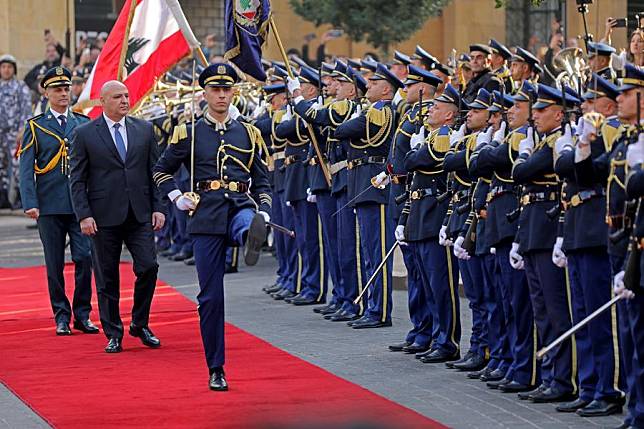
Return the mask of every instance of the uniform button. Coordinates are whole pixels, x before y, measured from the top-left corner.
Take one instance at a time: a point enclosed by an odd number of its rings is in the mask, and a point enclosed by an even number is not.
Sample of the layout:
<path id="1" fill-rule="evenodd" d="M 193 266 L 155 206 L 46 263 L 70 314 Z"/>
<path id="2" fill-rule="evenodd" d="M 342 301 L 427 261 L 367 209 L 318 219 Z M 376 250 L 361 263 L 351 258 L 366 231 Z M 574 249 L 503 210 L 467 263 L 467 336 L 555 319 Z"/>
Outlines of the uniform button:
<path id="1" fill-rule="evenodd" d="M 227 174 L 226 176 L 225 174 L 223 177 L 224 180 L 227 180 L 228 178 Z"/>
<path id="2" fill-rule="evenodd" d="M 228 193 L 224 193 L 224 197 L 228 198 L 229 196 L 229 194 Z"/>
<path id="3" fill-rule="evenodd" d="M 225 131 L 221 130 L 218 132 L 222 135 L 225 133 L 223 132 Z"/>
<path id="4" fill-rule="evenodd" d="M 68 140 L 68 138 L 64 138 L 64 141 L 67 142 Z"/>
<path id="5" fill-rule="evenodd" d="M 224 143 L 225 143 L 225 140 L 223 139 L 219 142 Z"/>
<path id="6" fill-rule="evenodd" d="M 221 168 L 224 170 L 228 169 L 227 168 L 227 166 L 225 165 Z"/>

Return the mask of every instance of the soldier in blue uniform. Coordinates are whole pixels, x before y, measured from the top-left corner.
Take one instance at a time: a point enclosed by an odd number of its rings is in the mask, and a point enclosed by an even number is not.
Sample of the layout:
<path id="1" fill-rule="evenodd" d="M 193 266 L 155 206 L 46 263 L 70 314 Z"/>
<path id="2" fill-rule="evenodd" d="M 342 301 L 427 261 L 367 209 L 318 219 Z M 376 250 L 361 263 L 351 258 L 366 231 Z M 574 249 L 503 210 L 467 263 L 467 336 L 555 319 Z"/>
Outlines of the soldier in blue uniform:
<path id="1" fill-rule="evenodd" d="M 513 54 L 506 46 L 494 39 L 490 39 L 488 45 L 493 53 L 490 56 L 491 71 L 501 80 L 504 86 L 504 90 L 505 94 L 511 94 L 514 89 L 514 83 L 511 75 L 510 70 L 507 66 L 507 62 L 512 58 Z"/>
<path id="2" fill-rule="evenodd" d="M 555 172 L 563 180 L 561 232 L 556 240 L 552 255 L 553 263 L 560 267 L 567 267 L 571 290 L 573 323 L 578 323 L 610 299 L 612 295 L 609 256 L 606 249 L 608 229 L 607 224 L 596 220 L 606 218 L 606 201 L 604 187 L 595 180 L 581 180 L 575 173 L 575 153 L 571 127 L 567 125 L 564 133 L 555 144 Z M 578 400 L 558 405 L 557 410 L 561 412 L 574 412 L 585 417 L 608 415 L 621 412 L 624 396 L 619 386 L 619 350 L 617 346 L 617 320 L 611 312 L 605 312 L 575 333 L 580 394 Z M 586 100 L 593 100 L 593 105 L 603 108 L 601 113 L 609 118 L 616 113 L 618 89 L 612 84 L 594 73 L 589 83 L 589 90 L 582 96 Z M 599 138 L 591 139 L 597 132 L 593 123 L 588 119 L 582 118 L 578 123 L 577 134 L 579 144 L 590 146 L 591 152 L 590 158 L 597 158 L 606 152 L 605 139 Z M 589 103 L 585 103 L 584 110 L 589 110 Z"/>
<path id="3" fill-rule="evenodd" d="M 404 205 L 397 200 L 407 193 L 407 181 L 410 177 L 404 165 L 406 156 L 411 149 L 410 141 L 413 135 L 417 134 L 416 140 L 423 143 L 425 139 L 425 127 L 423 122 L 427 115 L 430 108 L 436 87 L 443 82 L 438 77 L 430 72 L 411 65 L 405 84 L 407 88 L 407 102 L 411 106 L 402 118 L 397 128 L 390 154 L 390 177 L 383 172 L 377 178 L 379 185 L 385 180 L 391 180 L 389 206 L 389 211 L 397 227 L 399 237 L 404 237 L 404 224 L 399 224 Z M 434 315 L 430 307 L 429 284 L 426 291 L 419 269 L 414 259 L 413 253 L 409 246 L 401 246 L 402 254 L 407 273 L 408 307 L 411 321 L 413 326 L 402 343 L 390 345 L 388 350 L 395 351 L 402 351 L 409 354 L 426 352 L 431 345 L 433 334 L 433 319 Z M 419 179 L 423 173 L 418 172 Z M 420 101 L 422 90 L 422 106 Z"/>
<path id="4" fill-rule="evenodd" d="M 404 85 L 385 65 L 378 64 L 376 71 L 369 79 L 366 98 L 373 104 L 356 117 L 345 122 L 336 128 L 334 138 L 349 142 L 348 151 L 348 192 L 356 212 L 359 228 L 361 247 L 361 254 L 364 259 L 366 273 L 369 278 L 381 262 L 393 243 L 393 226 L 391 217 L 386 214 L 389 195 L 389 190 L 386 186 L 376 187 L 372 185 L 371 179 L 384 170 L 393 139 L 397 122 L 396 114 L 391 104 L 394 93 Z M 359 320 L 348 322 L 354 329 L 373 328 L 391 326 L 392 292 L 392 260 L 389 259 L 371 286 L 367 310 Z"/>
<path id="5" fill-rule="evenodd" d="M 81 233 L 79 223 L 73 211 L 69 187 L 68 152 L 76 127 L 88 121 L 88 117 L 70 111 L 71 72 L 63 67 L 57 67 L 47 70 L 40 83 L 49 101 L 50 108 L 43 113 L 27 121 L 20 153 L 20 188 L 23 208 L 27 216 L 36 220 L 44 252 L 50 299 L 55 318 L 57 335 L 72 335 L 69 325 L 73 312 L 74 328 L 86 333 L 96 334 L 100 331 L 89 319 L 91 308 L 91 286 L 92 268 L 90 239 Z M 72 258 L 75 265 L 75 285 L 73 302 L 71 306 L 65 294 L 65 282 L 63 273 L 65 260 L 65 244 L 69 235 Z"/>
<path id="6" fill-rule="evenodd" d="M 170 144 L 154 168 L 153 178 L 160 189 L 179 209 L 193 212 L 188 221 L 188 230 L 193 240 L 196 266 L 200 288 L 198 297 L 201 332 L 209 373 L 209 388 L 216 391 L 229 390 L 224 371 L 224 302 L 223 283 L 226 247 L 230 245 L 245 246 L 245 263 L 253 266 L 257 261 L 260 249 L 266 237 L 266 221 L 270 220 L 271 200 L 269 181 L 266 167 L 260 156 L 264 143 L 259 130 L 253 126 L 230 118 L 229 111 L 234 92 L 233 87 L 239 76 L 229 64 L 215 63 L 206 68 L 198 78 L 208 105 L 208 112 L 195 124 L 194 128 L 183 125 L 175 128 Z M 190 169 L 191 161 L 194 163 L 194 180 L 196 194 L 182 194 L 172 176 L 183 165 Z M 194 159 L 191 160 L 191 144 L 194 132 Z"/>
<path id="7" fill-rule="evenodd" d="M 539 64 L 539 60 L 530 52 L 520 47 L 516 47 L 516 52 L 510 59 L 510 67 L 511 77 L 514 83 L 518 85 L 526 80 L 534 84 L 538 79 L 538 75 L 542 69 Z"/>
<path id="8" fill-rule="evenodd" d="M 518 211 L 518 202 L 519 186 L 513 181 L 511 173 L 512 166 L 518 155 L 518 143 L 525 138 L 529 115 L 529 105 L 536 96 L 533 86 L 525 80 L 513 98 L 506 94 L 504 102 L 513 104 L 508 110 L 508 126 L 510 130 L 504 137 L 502 133 L 495 134 L 491 142 L 477 149 L 476 161 L 479 169 L 485 171 L 489 169 L 494 172 L 487 197 L 487 215 L 485 233 L 485 239 L 495 250 L 496 265 L 499 274 L 496 284 L 495 297 L 498 304 L 496 311 L 490 310 L 491 319 L 498 321 L 490 325 L 489 337 L 499 336 L 497 349 L 491 345 L 491 358 L 487 368 L 478 376 L 482 381 L 486 381 L 489 388 L 497 389 L 502 385 L 513 383 L 525 386 L 533 386 L 539 381 L 537 367 L 534 355 L 534 323 L 526 278 L 522 265 L 511 266 L 510 253 L 512 248 L 519 246 L 514 241 L 518 226 L 517 216 L 507 216 Z"/>
<path id="9" fill-rule="evenodd" d="M 616 53 L 616 49 L 613 47 L 607 44 L 599 42 L 589 42 L 587 45 L 587 50 L 588 60 L 591 71 L 611 82 L 615 82 L 616 78 L 616 74 L 611 65 L 611 55 Z"/>
<path id="10" fill-rule="evenodd" d="M 454 189 L 459 188 L 463 197 L 453 202 L 451 215 L 449 217 L 449 235 L 453 240 L 453 253 L 458 259 L 459 270 L 463 283 L 463 288 L 472 312 L 472 329 L 470 339 L 470 348 L 463 358 L 456 361 L 446 363 L 448 367 L 463 370 L 478 370 L 485 366 L 489 357 L 487 339 L 487 306 L 485 302 L 483 269 L 479 255 L 481 249 L 470 248 L 471 255 L 463 246 L 467 237 L 470 242 L 472 224 L 475 216 L 480 216 L 489 185 L 470 171 L 472 156 L 479 137 L 486 127 L 489 119 L 490 94 L 485 88 L 480 88 L 474 100 L 466 105 L 469 109 L 466 117 L 465 134 L 445 156 L 444 167 L 446 171 L 454 172 L 454 177 L 458 184 L 454 184 Z M 489 253 L 489 249 L 484 249 L 483 253 Z M 473 233 L 476 237 L 476 228 Z"/>
<path id="11" fill-rule="evenodd" d="M 396 238 L 407 243 L 403 251 L 411 254 L 411 261 L 407 260 L 413 266 L 420 277 L 422 292 L 415 292 L 427 302 L 422 303 L 419 298 L 413 299 L 410 291 L 410 315 L 413 306 L 416 317 L 428 318 L 426 327 L 414 332 L 414 344 L 423 345 L 426 335 L 430 335 L 428 351 L 415 355 L 424 362 L 438 362 L 450 359 L 459 354 L 460 330 L 458 287 L 458 270 L 455 258 L 447 248 L 439 244 L 439 232 L 449 204 L 449 198 L 444 197 L 447 190 L 447 177 L 442 165 L 445 155 L 449 149 L 451 128 L 458 117 L 459 93 L 449 84 L 441 96 L 433 100 L 434 104 L 426 118 L 431 130 L 426 140 L 423 128 L 410 137 L 411 149 L 404 159 L 403 166 L 406 171 L 413 172 L 407 200 L 401 213 L 396 232 Z M 411 287 L 419 287 L 416 283 L 411 283 Z"/>
<path id="12" fill-rule="evenodd" d="M 338 61 L 332 75 L 334 100 L 325 106 L 317 106 L 313 109 L 302 99 L 295 106 L 295 111 L 306 121 L 316 126 L 329 128 L 326 151 L 332 182 L 330 193 L 334 206 L 329 205 L 330 212 L 320 205 L 320 199 L 318 199 L 318 210 L 325 213 L 328 231 L 335 226 L 334 238 L 328 240 L 327 249 L 335 254 L 337 261 L 337 274 L 334 280 L 333 297 L 327 306 L 314 309 L 328 320 L 337 322 L 354 320 L 364 313 L 364 300 L 357 305 L 352 303 L 362 288 L 362 271 L 356 234 L 356 215 L 350 210 L 342 210 L 333 217 L 334 213 L 348 202 L 347 194 L 346 149 L 347 142 L 342 142 L 332 136 L 338 125 L 349 119 L 359 107 L 359 99 L 365 90 L 366 81 L 349 67 Z M 318 182 L 325 179 L 320 177 L 321 172 L 317 171 Z"/>
<path id="13" fill-rule="evenodd" d="M 328 268 L 325 255 L 321 221 L 311 190 L 309 179 L 310 166 L 307 161 L 311 142 L 311 132 L 313 133 L 320 148 L 324 147 L 325 141 L 319 127 L 308 127 L 306 121 L 293 112 L 290 105 L 276 128 L 276 137 L 287 140 L 285 151 L 285 176 L 284 181 L 285 191 L 284 198 L 292 209 L 297 244 L 301 259 L 301 286 L 298 295 L 284 298 L 286 302 L 296 305 L 325 304 L 328 285 Z M 318 101 L 320 83 L 318 73 L 309 67 L 302 67 L 298 80 L 301 84 L 303 96 L 311 106 Z"/>
<path id="14" fill-rule="evenodd" d="M 515 182 L 523 184 L 518 236 L 520 252 L 523 256 L 535 322 L 541 344 L 549 344 L 571 327 L 571 316 L 569 306 L 570 294 L 564 270 L 552 264 L 551 253 L 558 231 L 557 215 L 548 215 L 559 203 L 561 186 L 554 171 L 553 150 L 556 139 L 561 136 L 561 124 L 564 118 L 563 105 L 571 106 L 579 101 L 565 94 L 565 102 L 560 91 L 544 85 L 539 85 L 537 102 L 533 106 L 534 122 L 541 139 L 536 141 L 532 129 L 528 128 L 527 137 L 519 143 L 519 154 L 512 171 Z M 564 342 L 542 361 L 541 366 L 542 384 L 531 392 L 526 398 L 534 402 L 562 402 L 574 399 L 577 395 L 576 372 L 576 363 L 573 358 L 574 338 Z M 528 391 L 533 387 L 524 385 L 513 388 L 506 384 L 507 391 Z"/>

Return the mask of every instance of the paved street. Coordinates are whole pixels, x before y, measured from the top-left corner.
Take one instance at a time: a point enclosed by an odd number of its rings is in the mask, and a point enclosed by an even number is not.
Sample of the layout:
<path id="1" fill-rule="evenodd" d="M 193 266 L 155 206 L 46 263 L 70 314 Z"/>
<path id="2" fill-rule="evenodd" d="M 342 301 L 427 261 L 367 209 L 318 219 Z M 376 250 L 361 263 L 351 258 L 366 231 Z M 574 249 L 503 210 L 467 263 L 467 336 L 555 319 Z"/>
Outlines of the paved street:
<path id="1" fill-rule="evenodd" d="M 263 254 L 257 267 L 241 267 L 239 273 L 228 275 L 226 281 L 227 321 L 303 359 L 449 426 L 459 428 L 489 428 L 508 427 L 531 428 L 580 428 L 617 426 L 620 422 L 620 417 L 585 419 L 576 416 L 557 413 L 552 404 L 537 405 L 519 401 L 515 395 L 503 394 L 487 389 L 483 383 L 466 379 L 465 374 L 452 372 L 441 365 L 421 364 L 411 356 L 388 352 L 386 348 L 388 344 L 402 340 L 409 325 L 406 304 L 406 291 L 394 290 L 394 327 L 374 330 L 355 331 L 342 324 L 327 322 L 312 312 L 310 307 L 294 307 L 274 301 L 261 291 L 261 287 L 273 280 L 274 260 L 270 255 Z M 0 266 L 25 266 L 42 264 L 42 253 L 36 230 L 25 228 L 31 221 L 15 216 L 0 215 Z M 44 422 L 5 388 L 0 385 L 0 427 L 26 428 L 47 426 Z M 198 288 L 193 268 L 180 263 L 161 260 L 160 279 L 175 287 L 188 298 L 194 301 Z M 466 300 L 460 305 L 463 313 L 463 340 L 469 339 L 470 320 Z M 1 353 L 11 353 L 10 349 Z"/>

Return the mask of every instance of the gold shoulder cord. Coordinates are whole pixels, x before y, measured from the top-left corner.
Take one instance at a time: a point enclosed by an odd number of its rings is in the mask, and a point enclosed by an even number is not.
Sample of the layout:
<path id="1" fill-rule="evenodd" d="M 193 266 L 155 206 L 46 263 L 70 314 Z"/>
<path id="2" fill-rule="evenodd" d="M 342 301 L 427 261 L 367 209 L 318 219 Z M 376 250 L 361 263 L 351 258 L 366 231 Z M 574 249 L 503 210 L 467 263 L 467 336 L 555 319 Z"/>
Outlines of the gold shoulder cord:
<path id="1" fill-rule="evenodd" d="M 47 164 L 47 165 L 41 168 L 34 161 L 34 171 L 36 175 L 43 175 L 53 170 L 60 161 L 61 163 L 61 173 L 67 176 L 69 169 L 69 162 L 68 151 L 66 143 L 62 138 L 53 132 L 41 126 L 33 121 L 29 121 L 30 128 L 32 133 L 32 139 L 28 145 L 19 152 L 22 153 L 35 144 L 37 144 L 36 131 L 34 128 L 37 128 L 43 132 L 55 138 L 61 146 L 58 151 L 54 156 Z"/>

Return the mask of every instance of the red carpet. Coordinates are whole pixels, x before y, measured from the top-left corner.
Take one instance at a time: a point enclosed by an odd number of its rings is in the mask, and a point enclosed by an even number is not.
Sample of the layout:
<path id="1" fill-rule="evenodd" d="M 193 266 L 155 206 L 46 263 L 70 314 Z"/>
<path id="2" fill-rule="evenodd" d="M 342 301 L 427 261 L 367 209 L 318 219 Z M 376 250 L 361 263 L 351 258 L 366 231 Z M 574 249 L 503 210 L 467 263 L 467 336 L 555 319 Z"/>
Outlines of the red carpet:
<path id="1" fill-rule="evenodd" d="M 167 285 L 159 283 L 152 308 L 151 327 L 162 341 L 162 349 L 154 350 L 143 347 L 138 340 L 127 335 L 124 339 L 124 353 L 110 356 L 102 351 L 106 341 L 104 335 L 84 335 L 75 331 L 71 337 L 56 337 L 47 292 L 44 267 L 0 270 L 0 380 L 51 425 L 58 427 L 206 427 L 214 428 L 294 427 L 346 427 L 353 422 L 378 422 L 364 427 L 438 428 L 442 425 L 289 354 L 250 334 L 227 324 L 227 377 L 232 387 L 226 394 L 207 390 L 207 375 L 199 333 L 196 305 Z M 134 278 L 130 265 L 122 264 L 122 313 L 127 327 Z M 66 279 L 70 296 L 73 283 L 73 267 L 66 266 Z M 98 316 L 95 311 L 91 318 L 98 323 Z"/>

